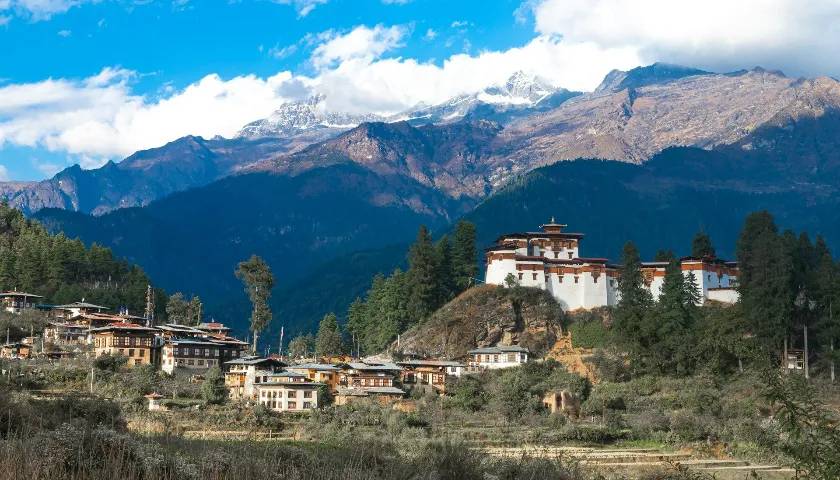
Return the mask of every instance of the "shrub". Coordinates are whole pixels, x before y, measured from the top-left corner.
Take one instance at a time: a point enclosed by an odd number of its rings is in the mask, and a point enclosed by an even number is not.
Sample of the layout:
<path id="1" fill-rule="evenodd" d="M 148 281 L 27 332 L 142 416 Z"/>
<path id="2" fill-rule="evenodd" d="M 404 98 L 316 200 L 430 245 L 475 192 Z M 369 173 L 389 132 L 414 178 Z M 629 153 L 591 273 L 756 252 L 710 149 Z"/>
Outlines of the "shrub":
<path id="1" fill-rule="evenodd" d="M 227 398 L 227 391 L 225 387 L 223 375 L 218 367 L 213 367 L 208 370 L 205 376 L 205 379 L 202 385 L 202 399 L 208 404 L 222 404 Z"/>

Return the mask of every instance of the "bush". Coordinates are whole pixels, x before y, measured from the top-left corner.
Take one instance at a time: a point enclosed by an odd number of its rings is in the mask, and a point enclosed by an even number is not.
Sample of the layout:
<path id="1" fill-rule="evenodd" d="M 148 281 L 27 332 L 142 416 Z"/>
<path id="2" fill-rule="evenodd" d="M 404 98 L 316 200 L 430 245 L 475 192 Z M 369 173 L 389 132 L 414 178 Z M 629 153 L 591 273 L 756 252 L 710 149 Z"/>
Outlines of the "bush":
<path id="1" fill-rule="evenodd" d="M 127 358 L 121 355 L 115 355 L 105 354 L 95 358 L 94 365 L 98 370 L 116 372 L 120 370 L 127 362 Z"/>
<path id="2" fill-rule="evenodd" d="M 672 435 L 678 440 L 690 442 L 691 441 L 703 440 L 709 437 L 711 428 L 714 422 L 711 418 L 704 416 L 699 416 L 687 410 L 678 410 L 670 413 L 670 430 Z"/>
<path id="3" fill-rule="evenodd" d="M 212 367 L 207 372 L 202 387 L 202 399 L 208 404 L 222 404 L 227 398 L 227 391 L 225 387 L 223 375 L 218 367 Z"/>

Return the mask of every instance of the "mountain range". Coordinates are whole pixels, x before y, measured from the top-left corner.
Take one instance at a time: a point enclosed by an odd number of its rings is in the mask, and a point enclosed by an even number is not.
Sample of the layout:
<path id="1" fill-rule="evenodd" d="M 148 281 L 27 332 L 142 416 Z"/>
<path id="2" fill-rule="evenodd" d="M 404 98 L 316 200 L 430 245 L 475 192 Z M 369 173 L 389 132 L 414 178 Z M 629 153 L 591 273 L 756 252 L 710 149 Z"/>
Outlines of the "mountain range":
<path id="1" fill-rule="evenodd" d="M 323 312 L 342 309 L 366 288 L 370 275 L 404 264 L 404 248 L 422 222 L 441 235 L 455 219 L 464 217 L 476 223 L 482 248 L 503 232 L 534 228 L 552 216 L 587 234 L 584 254 L 616 257 L 624 240 L 635 239 L 646 257 L 663 247 L 684 253 L 693 234 L 701 228 L 711 234 L 722 254 L 731 255 L 743 217 L 751 210 L 770 209 L 782 225 L 824 235 L 831 245 L 840 246 L 837 208 L 840 196 L 840 84 L 831 78 L 795 79 L 759 68 L 723 74 L 656 63 L 625 72 L 612 71 L 593 93 L 577 93 L 551 87 L 539 79 L 518 73 L 503 85 L 377 121 L 327 111 L 319 97 L 247 126 L 233 139 L 187 137 L 95 170 L 68 169 L 49 180 L 32 185 L 0 186 L 0 194 L 56 231 L 103 244 L 142 266 L 161 287 L 201 294 L 212 313 L 242 329 L 248 306 L 233 273 L 236 263 L 254 252 L 265 257 L 279 278 L 274 308 L 289 330 L 310 328 Z"/>

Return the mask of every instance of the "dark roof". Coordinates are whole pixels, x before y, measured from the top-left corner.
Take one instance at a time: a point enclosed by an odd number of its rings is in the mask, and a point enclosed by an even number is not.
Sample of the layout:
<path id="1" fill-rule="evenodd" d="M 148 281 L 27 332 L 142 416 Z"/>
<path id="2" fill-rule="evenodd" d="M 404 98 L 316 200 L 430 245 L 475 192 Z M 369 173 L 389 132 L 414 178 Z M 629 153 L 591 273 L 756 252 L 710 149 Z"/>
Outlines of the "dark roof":
<path id="1" fill-rule="evenodd" d="M 339 371 L 340 368 L 336 366 L 331 364 L 313 363 L 307 363 L 303 364 L 291 365 L 286 368 L 291 369 L 306 369 L 310 370 L 331 371 Z"/>
<path id="2" fill-rule="evenodd" d="M 276 365 L 285 365 L 284 363 L 278 360 L 270 358 L 252 356 L 250 357 L 243 357 L 225 362 L 226 365 L 259 365 L 269 363 Z"/>
<path id="3" fill-rule="evenodd" d="M 54 306 L 53 308 L 60 309 L 83 308 L 109 309 L 109 307 L 101 306 L 85 302 L 74 302 L 69 304 L 61 305 Z"/>
<path id="4" fill-rule="evenodd" d="M 135 324 L 129 323 L 116 323 L 103 327 L 96 328 L 89 330 L 92 332 L 104 332 L 116 330 L 152 333 L 156 330 L 153 328 L 147 327 Z"/>
<path id="5" fill-rule="evenodd" d="M 396 387 L 355 387 L 349 388 L 343 387 L 338 389 L 338 394 L 348 396 L 359 396 L 363 397 L 371 395 L 383 394 L 392 395 L 405 395 L 406 392 Z"/>
<path id="6" fill-rule="evenodd" d="M 525 239 L 542 238 L 553 238 L 576 239 L 580 239 L 586 236 L 582 233 L 552 232 L 515 232 L 502 235 L 497 238 L 497 243 L 501 244 L 505 238 L 521 238 Z"/>
<path id="7" fill-rule="evenodd" d="M 430 359 L 426 360 L 409 360 L 397 362 L 398 365 L 407 366 L 434 366 L 438 367 L 465 366 L 463 363 L 455 361 L 443 360 L 439 360 Z"/>

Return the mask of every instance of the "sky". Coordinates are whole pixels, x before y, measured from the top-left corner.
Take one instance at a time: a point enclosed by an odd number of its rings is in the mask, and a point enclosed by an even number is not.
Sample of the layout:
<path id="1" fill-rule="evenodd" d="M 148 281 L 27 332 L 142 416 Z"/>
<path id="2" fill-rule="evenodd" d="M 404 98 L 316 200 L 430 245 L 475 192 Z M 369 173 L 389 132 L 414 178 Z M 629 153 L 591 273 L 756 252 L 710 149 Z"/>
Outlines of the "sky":
<path id="1" fill-rule="evenodd" d="M 432 104 L 502 82 L 517 70 L 539 76 L 558 87 L 582 91 L 593 90 L 608 72 L 662 61 L 722 72 L 761 65 L 794 76 L 840 76 L 840 0 L 345 0 L 0 0 L 0 181 L 42 180 L 75 163 L 90 169 L 189 134 L 232 137 L 244 124 L 267 116 L 281 104 L 319 93 L 326 95 L 327 107 L 336 111 L 395 113 L 420 103 Z"/>

